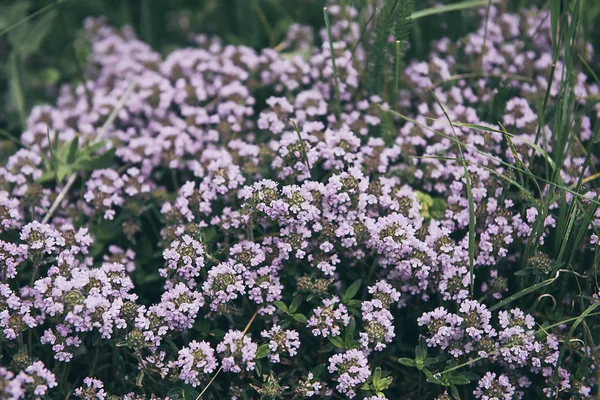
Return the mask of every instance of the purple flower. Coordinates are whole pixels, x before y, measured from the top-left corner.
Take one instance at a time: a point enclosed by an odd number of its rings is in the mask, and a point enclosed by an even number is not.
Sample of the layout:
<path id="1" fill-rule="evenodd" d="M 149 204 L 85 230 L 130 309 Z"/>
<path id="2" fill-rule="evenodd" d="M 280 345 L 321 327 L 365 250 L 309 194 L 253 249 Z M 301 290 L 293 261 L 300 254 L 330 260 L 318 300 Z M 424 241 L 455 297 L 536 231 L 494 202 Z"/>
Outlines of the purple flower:
<path id="1" fill-rule="evenodd" d="M 236 330 L 229 330 L 225 335 L 224 340 L 217 345 L 217 352 L 221 354 L 222 360 L 222 367 L 225 372 L 230 371 L 234 373 L 241 373 L 243 368 L 247 371 L 251 371 L 255 369 L 255 364 L 254 360 L 256 356 L 256 352 L 258 347 L 249 337 L 244 335 L 243 332 Z"/>
<path id="2" fill-rule="evenodd" d="M 328 370 L 333 376 L 338 383 L 336 387 L 339 392 L 345 395 L 349 398 L 354 398 L 359 385 L 361 385 L 367 380 L 371 373 L 365 354 L 359 350 L 353 349 L 341 354 L 337 354 L 330 357 L 329 362 Z"/>
<path id="3" fill-rule="evenodd" d="M 284 330 L 278 325 L 274 325 L 269 331 L 265 330 L 261 332 L 261 337 L 269 339 L 269 348 L 271 352 L 269 355 L 269 360 L 274 363 L 280 363 L 280 354 L 285 354 L 286 356 L 293 357 L 296 355 L 300 346 L 300 341 L 298 332 L 294 330 Z"/>
<path id="4" fill-rule="evenodd" d="M 195 387 L 199 385 L 203 376 L 211 373 L 217 368 L 217 362 L 215 357 L 213 348 L 205 341 L 198 342 L 194 340 L 190 342 L 188 346 L 179 350 L 179 356 L 175 364 L 180 369 L 179 378 L 187 384 L 190 384 Z"/>
<path id="5" fill-rule="evenodd" d="M 318 307 L 313 311 L 313 315 L 308 320 L 307 327 L 312 328 L 313 335 L 326 337 L 329 336 L 336 336 L 340 335 L 343 328 L 349 324 L 350 320 L 346 307 L 342 304 L 337 296 L 335 296 L 329 299 L 324 299 L 322 307 Z"/>

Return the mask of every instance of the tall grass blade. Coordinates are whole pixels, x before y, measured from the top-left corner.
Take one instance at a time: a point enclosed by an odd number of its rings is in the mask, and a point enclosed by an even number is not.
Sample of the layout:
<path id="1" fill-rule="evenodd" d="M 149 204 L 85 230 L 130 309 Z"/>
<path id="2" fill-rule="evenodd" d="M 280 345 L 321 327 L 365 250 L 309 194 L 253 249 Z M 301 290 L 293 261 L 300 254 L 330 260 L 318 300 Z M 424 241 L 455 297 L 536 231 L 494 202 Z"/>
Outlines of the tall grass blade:
<path id="1" fill-rule="evenodd" d="M 468 243 L 469 261 L 470 283 L 470 293 L 472 297 L 474 294 L 474 266 L 475 244 L 475 208 L 474 204 L 471 184 L 471 180 L 461 145 L 451 120 L 445 109 L 433 91 L 431 92 L 437 104 L 439 105 L 452 128 L 453 133 L 457 141 L 457 145 L 462 163 L 465 177 L 466 188 L 469 207 L 469 224 Z"/>
<path id="2" fill-rule="evenodd" d="M 327 6 L 323 8 L 325 22 L 327 30 L 332 63 L 334 75 L 334 80 L 336 100 L 336 106 L 335 111 L 338 122 L 341 118 L 341 102 L 336 63 L 332 37 L 330 21 L 329 20 L 328 11 Z"/>

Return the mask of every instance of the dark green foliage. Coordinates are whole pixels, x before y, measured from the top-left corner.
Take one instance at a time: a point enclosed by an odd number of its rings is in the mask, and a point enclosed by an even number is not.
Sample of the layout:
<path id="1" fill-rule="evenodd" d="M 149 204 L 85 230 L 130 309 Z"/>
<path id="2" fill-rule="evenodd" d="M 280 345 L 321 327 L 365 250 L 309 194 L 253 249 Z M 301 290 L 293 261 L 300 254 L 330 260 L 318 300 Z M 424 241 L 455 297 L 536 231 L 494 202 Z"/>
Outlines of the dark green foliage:
<path id="1" fill-rule="evenodd" d="M 375 30 L 375 37 L 371 52 L 369 55 L 369 61 L 366 74 L 368 81 L 368 87 L 372 93 L 381 93 L 384 82 L 384 68 L 386 65 L 386 57 L 388 53 L 388 39 L 393 26 L 395 13 L 395 4 L 385 4 L 376 18 Z"/>
<path id="2" fill-rule="evenodd" d="M 374 31 L 375 37 L 369 57 L 366 74 L 367 86 L 371 92 L 381 94 L 392 104 L 396 102 L 400 76 L 404 68 L 404 56 L 412 27 L 411 15 L 413 10 L 413 0 L 389 0 L 381 9 L 376 17 Z M 399 49 L 397 44 L 388 43 L 391 34 L 399 44 Z M 389 63 L 393 58 L 394 64 Z M 397 51 L 392 51 L 393 47 Z"/>
<path id="3" fill-rule="evenodd" d="M 398 10 L 394 28 L 394 35 L 397 43 L 396 46 L 395 58 L 394 85 L 390 93 L 390 104 L 396 104 L 399 86 L 399 80 L 405 67 L 405 55 L 409 42 L 410 32 L 412 29 L 412 20 L 411 15 L 413 11 L 413 0 L 399 0 L 397 7 Z"/>

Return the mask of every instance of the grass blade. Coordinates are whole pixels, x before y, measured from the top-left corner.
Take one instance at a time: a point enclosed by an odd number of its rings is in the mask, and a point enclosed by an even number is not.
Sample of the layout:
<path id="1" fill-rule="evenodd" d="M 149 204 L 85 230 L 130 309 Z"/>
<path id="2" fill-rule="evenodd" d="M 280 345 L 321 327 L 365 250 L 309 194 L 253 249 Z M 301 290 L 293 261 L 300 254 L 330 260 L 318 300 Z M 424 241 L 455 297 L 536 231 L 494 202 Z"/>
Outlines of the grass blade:
<path id="1" fill-rule="evenodd" d="M 41 14 L 50 10 L 59 4 L 64 2 L 67 0 L 58 0 L 53 3 L 46 6 L 31 14 L 15 23 L 1 31 L 0 32 L 0 37 L 11 31 L 15 28 Z"/>
<path id="2" fill-rule="evenodd" d="M 452 128 L 453 133 L 457 141 L 457 145 L 462 163 L 465 176 L 467 195 L 469 207 L 469 223 L 468 244 L 469 260 L 470 282 L 470 293 L 472 298 L 474 291 L 474 265 L 475 243 L 475 214 L 471 183 L 471 179 L 468 170 L 467 164 L 465 160 L 461 145 L 451 120 L 445 109 L 433 91 L 431 92 L 435 100 L 442 110 Z"/>
<path id="3" fill-rule="evenodd" d="M 336 117 L 339 122 L 341 118 L 341 102 L 336 63 L 332 37 L 330 21 L 329 20 L 328 11 L 327 6 L 323 8 L 325 22 L 327 30 L 332 63 L 334 75 L 334 80 L 336 100 Z"/>
<path id="4" fill-rule="evenodd" d="M 450 4 L 442 6 L 433 7 L 422 10 L 417 11 L 413 13 L 411 17 L 413 20 L 433 15 L 439 14 L 466 9 L 487 6 L 489 0 L 472 0 L 468 1 L 463 1 L 458 3 Z M 499 1 L 493 0 L 492 3 L 496 3 Z"/>

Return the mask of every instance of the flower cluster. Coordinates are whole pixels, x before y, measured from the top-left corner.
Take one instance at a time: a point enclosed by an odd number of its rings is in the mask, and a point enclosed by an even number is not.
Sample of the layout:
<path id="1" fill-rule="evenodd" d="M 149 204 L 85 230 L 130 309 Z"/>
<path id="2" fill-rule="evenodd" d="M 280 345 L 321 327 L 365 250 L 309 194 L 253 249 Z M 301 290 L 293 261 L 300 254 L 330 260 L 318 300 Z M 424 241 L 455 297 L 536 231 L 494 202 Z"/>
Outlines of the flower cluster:
<path id="1" fill-rule="evenodd" d="M 224 339 L 217 346 L 217 352 L 222 355 L 222 366 L 224 371 L 230 371 L 234 373 L 240 373 L 243 367 L 248 371 L 254 370 L 255 366 L 254 360 L 256 356 L 257 346 L 248 336 L 245 336 L 243 332 L 235 330 L 231 330 L 226 333 Z"/>
<path id="2" fill-rule="evenodd" d="M 370 371 L 367 359 L 361 351 L 357 350 L 350 350 L 342 354 L 336 354 L 329 359 L 328 371 L 335 376 L 334 380 L 338 382 L 336 387 L 339 392 L 346 395 L 349 398 L 355 398 L 357 387 L 361 384 L 365 382 L 370 375 Z"/>
<path id="3" fill-rule="evenodd" d="M 175 364 L 181 371 L 178 377 L 185 382 L 195 387 L 199 385 L 201 381 L 200 378 L 206 374 L 210 374 L 216 369 L 217 363 L 216 359 L 214 355 L 214 351 L 210 344 L 204 341 L 201 342 L 191 341 L 188 347 L 182 348 L 179 352 L 179 356 Z"/>

